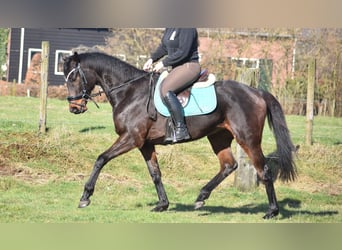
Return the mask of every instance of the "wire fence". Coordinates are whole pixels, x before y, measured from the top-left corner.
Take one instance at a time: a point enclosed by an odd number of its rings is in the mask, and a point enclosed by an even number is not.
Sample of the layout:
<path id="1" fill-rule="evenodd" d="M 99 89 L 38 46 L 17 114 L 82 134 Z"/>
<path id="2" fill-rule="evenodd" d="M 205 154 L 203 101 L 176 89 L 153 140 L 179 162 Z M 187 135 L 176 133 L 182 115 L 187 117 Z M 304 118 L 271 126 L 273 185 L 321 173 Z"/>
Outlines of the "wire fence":
<path id="1" fill-rule="evenodd" d="M 49 99 L 47 113 L 47 128 L 56 130 L 61 129 L 69 129 L 78 132 L 91 131 L 110 132 L 114 139 L 115 137 L 111 106 L 108 102 L 100 103 L 100 110 L 90 104 L 86 113 L 81 115 L 76 115 L 69 113 L 67 103 L 63 101 L 55 99 Z M 21 99 L 18 99 L 9 97 L 4 99 L 0 95 L 0 127 L 2 132 L 15 130 L 22 131 L 38 131 L 39 119 L 39 98 L 24 98 L 24 100 L 31 100 L 27 103 Z M 313 138 L 313 143 L 319 143 L 337 145 L 342 144 L 342 118 L 334 117 L 327 117 L 319 115 L 314 115 Z M 306 128 L 306 117 L 303 115 L 286 115 L 287 123 L 294 143 L 302 144 L 305 142 Z M 273 136 L 266 123 L 265 126 L 263 143 L 273 143 Z M 10 108 L 4 108 L 9 104 Z M 11 102 L 7 102 L 10 98 Z"/>

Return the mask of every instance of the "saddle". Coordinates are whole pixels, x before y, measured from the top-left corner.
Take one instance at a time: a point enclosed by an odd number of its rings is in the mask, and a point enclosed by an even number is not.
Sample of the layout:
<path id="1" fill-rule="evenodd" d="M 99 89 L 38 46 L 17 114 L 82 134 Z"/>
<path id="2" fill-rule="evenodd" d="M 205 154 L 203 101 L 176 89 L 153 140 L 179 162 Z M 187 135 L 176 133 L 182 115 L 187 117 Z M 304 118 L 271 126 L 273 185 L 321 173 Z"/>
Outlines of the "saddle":
<path id="1" fill-rule="evenodd" d="M 202 70 L 199 76 L 191 86 L 183 91 L 177 94 L 177 97 L 182 105 L 184 109 L 184 116 L 201 115 L 206 114 L 212 112 L 216 107 L 217 103 L 216 98 L 216 94 L 214 86 L 216 79 L 214 75 L 208 72 L 208 70 Z M 170 116 L 168 109 L 165 106 L 160 95 L 160 86 L 162 82 L 169 73 L 165 70 L 160 76 L 156 85 L 154 96 L 154 101 L 157 111 L 161 114 L 165 116 Z"/>
<path id="2" fill-rule="evenodd" d="M 191 91 L 192 88 L 200 88 L 209 86 L 215 82 L 215 77 L 213 74 L 209 74 L 209 70 L 205 69 L 201 71 L 199 76 L 195 81 L 193 85 L 192 85 L 188 88 L 177 94 L 177 97 L 183 107 L 183 108 L 188 104 Z"/>

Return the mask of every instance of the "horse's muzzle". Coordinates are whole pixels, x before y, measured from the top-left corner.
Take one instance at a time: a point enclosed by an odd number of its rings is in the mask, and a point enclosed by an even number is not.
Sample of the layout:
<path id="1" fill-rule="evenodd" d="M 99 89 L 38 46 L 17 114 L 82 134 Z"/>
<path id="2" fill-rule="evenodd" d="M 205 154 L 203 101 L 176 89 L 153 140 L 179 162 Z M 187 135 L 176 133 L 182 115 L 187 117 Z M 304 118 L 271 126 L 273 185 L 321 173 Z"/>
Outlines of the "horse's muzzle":
<path id="1" fill-rule="evenodd" d="M 87 101 L 83 99 L 80 100 L 76 100 L 69 103 L 69 111 L 74 114 L 79 114 L 83 113 L 87 111 L 87 105 L 86 107 Z"/>

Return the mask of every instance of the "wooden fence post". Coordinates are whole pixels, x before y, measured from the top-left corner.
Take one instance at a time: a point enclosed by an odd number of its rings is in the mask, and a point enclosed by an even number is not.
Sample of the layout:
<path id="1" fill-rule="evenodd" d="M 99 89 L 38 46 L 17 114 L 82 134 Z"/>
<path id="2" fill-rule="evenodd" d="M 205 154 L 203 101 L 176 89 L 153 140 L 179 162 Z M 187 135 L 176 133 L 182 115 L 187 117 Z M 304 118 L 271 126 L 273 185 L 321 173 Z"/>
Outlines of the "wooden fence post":
<path id="1" fill-rule="evenodd" d="M 234 182 L 234 186 L 238 188 L 241 191 L 251 191 L 256 188 L 258 184 L 256 171 L 254 167 L 250 162 L 248 157 L 241 147 L 237 144 L 237 159 L 238 167 L 235 173 Z M 246 84 L 250 86 L 251 84 L 256 83 L 257 70 L 253 69 L 242 69 L 237 72 L 236 81 Z"/>
<path id="2" fill-rule="evenodd" d="M 46 131 L 46 127 L 47 107 L 47 100 L 48 80 L 48 73 L 49 53 L 49 42 L 47 41 L 42 41 L 42 45 L 41 64 L 41 78 L 40 99 L 40 113 L 39 128 L 39 132 L 41 133 L 45 133 Z"/>
<path id="3" fill-rule="evenodd" d="M 308 67 L 308 79 L 307 94 L 306 115 L 306 144 L 308 145 L 312 145 L 313 122 L 314 116 L 314 87 L 315 83 L 316 67 L 316 60 L 312 58 L 309 62 Z"/>

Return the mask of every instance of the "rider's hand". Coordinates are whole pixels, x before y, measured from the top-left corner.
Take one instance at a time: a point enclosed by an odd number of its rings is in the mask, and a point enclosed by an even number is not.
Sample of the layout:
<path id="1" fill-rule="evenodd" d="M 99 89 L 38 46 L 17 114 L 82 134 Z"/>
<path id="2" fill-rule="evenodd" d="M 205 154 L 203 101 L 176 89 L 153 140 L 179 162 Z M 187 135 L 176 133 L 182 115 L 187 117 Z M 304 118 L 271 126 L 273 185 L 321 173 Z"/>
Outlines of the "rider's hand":
<path id="1" fill-rule="evenodd" d="M 146 71 L 151 71 L 153 62 L 153 61 L 151 58 L 147 60 L 143 67 L 143 70 Z"/>
<path id="2" fill-rule="evenodd" d="M 163 67 L 164 69 L 164 65 L 162 61 L 159 61 L 155 66 L 153 69 L 154 72 L 159 72 Z"/>

